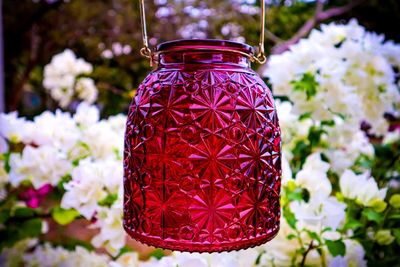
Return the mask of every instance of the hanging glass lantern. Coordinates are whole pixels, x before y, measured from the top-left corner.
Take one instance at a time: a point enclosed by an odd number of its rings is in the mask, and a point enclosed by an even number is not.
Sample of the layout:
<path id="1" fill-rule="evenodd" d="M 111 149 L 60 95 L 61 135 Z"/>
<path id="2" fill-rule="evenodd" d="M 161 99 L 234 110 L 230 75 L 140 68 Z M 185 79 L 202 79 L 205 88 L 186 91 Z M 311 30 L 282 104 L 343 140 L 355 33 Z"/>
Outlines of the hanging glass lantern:
<path id="1" fill-rule="evenodd" d="M 265 11 L 264 1 L 262 1 L 262 27 L 259 53 L 255 55 L 251 46 L 235 42 L 219 40 L 180 40 L 159 44 L 154 53 L 148 48 L 144 11 L 144 4 L 141 0 L 144 48 L 140 51 L 158 67 L 148 75 L 139 87 L 130 107 L 126 127 L 124 162 L 124 227 L 131 237 L 143 243 L 167 249 L 194 252 L 210 252 L 236 250 L 260 245 L 273 238 L 279 230 L 280 208 L 281 142 L 279 125 L 273 98 L 270 91 L 260 77 L 250 67 L 251 62 L 265 63 L 263 47 Z"/>

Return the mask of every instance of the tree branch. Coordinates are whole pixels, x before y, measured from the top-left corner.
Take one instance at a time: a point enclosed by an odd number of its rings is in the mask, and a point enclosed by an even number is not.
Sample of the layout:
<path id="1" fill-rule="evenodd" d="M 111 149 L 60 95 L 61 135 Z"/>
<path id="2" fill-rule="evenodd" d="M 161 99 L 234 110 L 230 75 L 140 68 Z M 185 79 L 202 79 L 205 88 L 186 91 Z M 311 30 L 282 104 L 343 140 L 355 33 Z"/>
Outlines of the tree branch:
<path id="1" fill-rule="evenodd" d="M 267 38 L 271 41 L 275 43 L 281 43 L 285 40 L 283 40 L 270 31 L 266 29 L 265 30 L 265 34 L 266 38 Z"/>
<path id="2" fill-rule="evenodd" d="M 327 10 L 323 10 L 324 5 L 321 0 L 317 0 L 316 5 L 316 10 L 314 16 L 305 22 L 303 26 L 293 35 L 293 37 L 288 40 L 278 44 L 274 46 L 272 50 L 272 54 L 280 54 L 286 51 L 292 45 L 298 42 L 302 38 L 304 37 L 319 23 L 330 18 L 344 14 L 348 12 L 352 9 L 360 4 L 366 0 L 360 0 L 350 1 L 349 4 L 338 7 L 331 8 Z"/>

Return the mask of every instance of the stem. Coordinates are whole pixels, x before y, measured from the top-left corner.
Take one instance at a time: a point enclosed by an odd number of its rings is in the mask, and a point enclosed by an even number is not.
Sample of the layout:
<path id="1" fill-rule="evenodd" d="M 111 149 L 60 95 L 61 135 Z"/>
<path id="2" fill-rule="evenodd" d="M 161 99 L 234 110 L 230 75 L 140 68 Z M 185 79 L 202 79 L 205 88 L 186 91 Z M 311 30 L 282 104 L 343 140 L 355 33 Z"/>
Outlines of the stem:
<path id="1" fill-rule="evenodd" d="M 307 249 L 303 255 L 302 260 L 300 266 L 304 267 L 305 265 L 306 259 L 308 254 L 311 250 L 315 248 L 313 244 L 313 241 L 315 240 L 312 240 L 309 245 Z"/>
<path id="2" fill-rule="evenodd" d="M 327 265 L 326 262 L 325 253 L 323 249 L 320 250 L 321 252 L 320 256 L 321 260 L 321 265 L 324 267 L 328 266 Z"/>
<path id="3" fill-rule="evenodd" d="M 381 222 L 379 226 L 379 229 L 382 229 L 386 220 L 387 215 L 388 215 L 391 208 L 392 207 L 388 205 L 388 206 L 385 211 Z"/>

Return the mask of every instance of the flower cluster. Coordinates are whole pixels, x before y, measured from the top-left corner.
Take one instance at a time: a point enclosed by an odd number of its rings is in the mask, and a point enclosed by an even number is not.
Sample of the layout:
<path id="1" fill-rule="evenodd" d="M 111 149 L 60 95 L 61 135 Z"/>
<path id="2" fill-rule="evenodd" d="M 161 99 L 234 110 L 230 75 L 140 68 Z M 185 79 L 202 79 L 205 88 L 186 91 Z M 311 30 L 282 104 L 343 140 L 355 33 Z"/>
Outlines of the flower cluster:
<path id="1" fill-rule="evenodd" d="M 99 110 L 94 106 L 90 106 L 83 102 L 78 107 L 74 115 L 58 110 L 54 113 L 47 111 L 30 121 L 17 117 L 15 113 L 7 114 L 1 114 L 0 119 L 1 128 L 0 133 L 1 137 L 7 139 L 10 144 L 22 144 L 23 148 L 19 153 L 8 152 L 8 159 L 9 173 L 6 172 L 3 160 L 1 166 L 2 188 L 3 190 L 8 182 L 12 187 L 30 186 L 35 191 L 43 190 L 42 188 L 49 185 L 54 188 L 60 187 L 64 190 L 61 199 L 59 208 L 66 210 L 73 210 L 88 220 L 96 219 L 96 223 L 90 228 L 100 228 L 99 233 L 93 238 L 92 243 L 97 247 L 105 246 L 110 253 L 117 253 L 125 244 L 125 233 L 121 227 L 122 207 L 122 189 L 120 181 L 122 176 L 122 166 L 121 162 L 123 142 L 124 128 L 126 117 L 122 115 L 113 116 L 105 120 L 99 120 Z M 29 203 L 30 199 L 27 199 L 27 206 L 33 207 Z M 33 197 L 38 194 L 29 194 Z"/>
<path id="2" fill-rule="evenodd" d="M 398 67 L 400 63 L 400 47 L 392 42 L 384 42 L 384 36 L 368 32 L 354 20 L 345 25 L 330 24 L 321 26 L 321 30 L 313 30 L 308 38 L 301 40 L 298 44 L 294 45 L 284 54 L 271 57 L 265 75 L 271 80 L 275 95 L 286 95 L 293 103 L 293 113 L 299 115 L 308 115 L 313 119 L 320 121 L 335 120 L 336 116 L 343 118 L 351 124 L 359 125 L 362 121 L 368 123 L 371 128 L 371 134 L 384 135 L 389 127 L 383 115 L 387 112 L 394 113 L 399 109 L 400 95 L 396 81 L 393 67 Z"/>
<path id="3" fill-rule="evenodd" d="M 50 93 L 51 97 L 58 102 L 61 107 L 67 107 L 75 95 L 79 99 L 91 104 L 97 99 L 98 92 L 93 79 L 86 77 L 82 77 L 82 75 L 86 75 L 91 73 L 93 69 L 92 65 L 80 58 L 76 57 L 72 50 L 67 49 L 61 53 L 54 56 L 49 64 L 45 66 L 43 85 Z"/>
<path id="4" fill-rule="evenodd" d="M 148 260 L 138 260 L 144 257 L 131 250 L 122 226 L 122 155 L 126 116 L 121 114 L 101 120 L 99 108 L 82 101 L 74 113 L 59 111 L 52 112 L 46 111 L 30 120 L 20 117 L 16 113 L 0 114 L 0 231 L 6 238 L 0 240 L 0 266 L 138 266 L 142 267 L 169 266 L 191 267 L 196 266 L 340 266 L 395 265 L 400 242 L 400 188 L 398 180 L 400 167 L 399 155 L 400 133 L 386 118 L 399 116 L 399 88 L 395 70 L 400 66 L 400 46 L 388 41 L 384 42 L 383 37 L 368 32 L 354 21 L 346 25 L 329 24 L 323 26 L 284 54 L 271 57 L 266 73 L 276 94 L 286 96 L 290 101 L 277 100 L 276 105 L 282 131 L 282 220 L 280 232 L 275 239 L 258 247 L 230 253 L 212 254 L 164 253 L 156 250 Z M 65 101 L 59 105 L 69 104 L 72 95 L 63 92 L 65 88 L 82 92 L 86 82 L 78 75 L 91 71 L 91 66 L 76 57 L 68 50 L 55 58 L 45 72 L 45 86 Z M 77 244 L 52 242 L 51 234 L 55 222 L 62 228 L 82 221 L 84 229 L 91 233 L 86 243 Z"/>

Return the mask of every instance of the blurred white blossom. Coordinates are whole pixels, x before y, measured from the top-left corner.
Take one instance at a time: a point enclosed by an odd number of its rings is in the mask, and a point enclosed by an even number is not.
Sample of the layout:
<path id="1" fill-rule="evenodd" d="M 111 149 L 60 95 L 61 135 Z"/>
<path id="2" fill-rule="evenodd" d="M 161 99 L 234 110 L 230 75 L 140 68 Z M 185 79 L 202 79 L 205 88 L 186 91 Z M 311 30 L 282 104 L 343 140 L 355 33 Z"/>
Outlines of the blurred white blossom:
<path id="1" fill-rule="evenodd" d="M 76 112 L 73 117 L 74 120 L 79 126 L 84 127 L 88 127 L 98 122 L 100 118 L 100 113 L 97 107 L 93 106 L 90 105 L 84 102 L 82 102 L 82 103 L 78 105 Z"/>
<path id="2" fill-rule="evenodd" d="M 337 256 L 329 260 L 329 267 L 349 267 L 353 266 L 362 267 L 366 267 L 367 263 L 365 259 L 364 260 L 365 254 L 365 252 L 361 244 L 354 240 L 345 239 L 344 241 L 346 248 L 346 255 L 344 256 Z"/>
<path id="3" fill-rule="evenodd" d="M 0 116 L 0 136 L 10 141 L 11 142 L 16 143 L 20 142 L 29 143 L 30 136 L 31 132 L 31 127 L 30 123 L 23 118 L 18 117 L 17 112 L 11 112 L 7 114 L 1 113 Z"/>
<path id="4" fill-rule="evenodd" d="M 12 154 L 10 158 L 10 165 L 11 169 L 10 174 L 10 181 L 13 186 L 18 186 L 22 181 L 29 180 L 36 190 L 46 184 L 57 185 L 61 178 L 71 170 L 72 166 L 71 162 L 65 158 L 67 157 L 53 146 L 41 146 L 36 148 L 31 146 L 28 146 L 23 149 L 22 155 L 16 154 Z"/>
<path id="5" fill-rule="evenodd" d="M 61 53 L 54 56 L 49 64 L 44 67 L 44 76 L 43 85 L 49 92 L 53 99 L 57 101 L 63 108 L 67 107 L 77 93 L 78 98 L 83 100 L 89 103 L 93 103 L 97 97 L 97 90 L 92 79 L 86 78 L 80 78 L 77 82 L 77 79 L 80 75 L 89 74 L 93 71 L 92 65 L 84 60 L 76 57 L 72 50 L 66 49 Z"/>
<path id="6" fill-rule="evenodd" d="M 93 79 L 89 78 L 82 78 L 78 79 L 76 84 L 75 89 L 78 94 L 78 97 L 88 103 L 91 104 L 96 101 L 98 93 L 98 91 L 96 87 Z"/>
<path id="7" fill-rule="evenodd" d="M 72 251 L 67 250 L 61 247 L 53 247 L 47 243 L 42 246 L 38 246 L 30 253 L 26 253 L 24 256 L 24 266 L 33 267 L 37 266 L 48 267 L 60 266 L 69 267 L 84 267 L 88 266 L 99 267 L 105 267 L 109 266 L 110 259 L 107 255 L 91 252 L 84 248 L 79 246 Z"/>
<path id="8" fill-rule="evenodd" d="M 352 170 L 345 170 L 341 177 L 339 182 L 341 191 L 344 197 L 351 199 L 356 199 L 362 204 L 366 206 L 371 205 L 371 201 L 376 200 L 382 200 L 386 197 L 387 188 L 379 189 L 377 184 L 374 178 L 370 177 L 369 173 L 364 173 L 357 176 Z"/>

